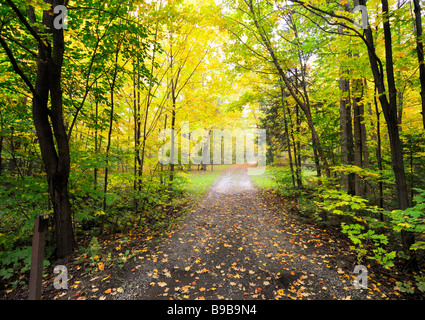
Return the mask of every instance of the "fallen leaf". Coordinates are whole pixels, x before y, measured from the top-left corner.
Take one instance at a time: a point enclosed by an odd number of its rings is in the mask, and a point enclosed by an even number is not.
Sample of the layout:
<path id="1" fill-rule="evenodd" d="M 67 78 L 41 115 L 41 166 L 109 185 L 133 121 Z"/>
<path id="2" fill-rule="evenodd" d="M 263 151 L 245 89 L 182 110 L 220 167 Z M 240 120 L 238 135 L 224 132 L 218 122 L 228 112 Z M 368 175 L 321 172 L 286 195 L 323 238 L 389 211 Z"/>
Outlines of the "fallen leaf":
<path id="1" fill-rule="evenodd" d="M 107 276 L 100 281 L 104 281 L 111 277 L 111 275 L 109 275 Z"/>

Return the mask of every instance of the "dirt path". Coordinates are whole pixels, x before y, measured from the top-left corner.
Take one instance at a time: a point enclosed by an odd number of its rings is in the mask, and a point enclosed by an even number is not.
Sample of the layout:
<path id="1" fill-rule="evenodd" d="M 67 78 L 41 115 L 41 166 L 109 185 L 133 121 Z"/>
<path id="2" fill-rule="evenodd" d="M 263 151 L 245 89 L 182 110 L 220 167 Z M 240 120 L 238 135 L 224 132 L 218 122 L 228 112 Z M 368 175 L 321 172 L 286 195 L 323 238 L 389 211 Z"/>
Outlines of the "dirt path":
<path id="1" fill-rule="evenodd" d="M 352 265 L 341 267 L 330 264 L 330 260 L 337 261 L 338 249 L 332 250 L 332 240 L 323 238 L 320 230 L 284 215 L 275 213 L 266 205 L 259 192 L 253 185 L 245 166 L 235 166 L 222 173 L 210 189 L 198 208 L 189 214 L 181 227 L 159 245 L 157 249 L 126 269 L 122 289 L 112 299 L 294 299 L 363 299 L 378 298 L 373 296 L 373 290 L 356 290 L 353 286 L 352 270 L 348 270 Z"/>

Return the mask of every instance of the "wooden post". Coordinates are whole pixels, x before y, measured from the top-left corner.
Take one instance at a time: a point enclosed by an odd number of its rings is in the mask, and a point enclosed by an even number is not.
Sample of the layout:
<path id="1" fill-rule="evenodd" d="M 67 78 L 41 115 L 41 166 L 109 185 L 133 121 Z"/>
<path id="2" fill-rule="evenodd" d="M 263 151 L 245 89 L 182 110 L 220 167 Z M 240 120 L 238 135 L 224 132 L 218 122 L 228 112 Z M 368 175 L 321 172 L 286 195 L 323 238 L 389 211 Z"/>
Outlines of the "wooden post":
<path id="1" fill-rule="evenodd" d="M 34 223 L 34 227 L 31 258 L 31 266 L 29 288 L 29 293 L 28 300 L 41 300 L 41 286 L 42 280 L 43 262 L 44 254 L 45 234 L 48 227 L 48 215 L 41 215 L 35 219 Z"/>

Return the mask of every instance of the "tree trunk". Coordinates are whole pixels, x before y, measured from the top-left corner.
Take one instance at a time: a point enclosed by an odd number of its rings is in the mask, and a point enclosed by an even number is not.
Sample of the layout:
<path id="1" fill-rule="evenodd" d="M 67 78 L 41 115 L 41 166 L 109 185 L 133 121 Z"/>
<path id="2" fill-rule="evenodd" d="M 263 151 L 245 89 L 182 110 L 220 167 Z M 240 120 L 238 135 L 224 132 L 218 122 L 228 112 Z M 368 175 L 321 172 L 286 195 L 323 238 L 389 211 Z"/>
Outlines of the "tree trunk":
<path id="1" fill-rule="evenodd" d="M 350 95 L 350 82 L 348 78 L 349 70 L 345 70 L 341 67 L 339 83 L 339 88 L 341 92 L 340 105 L 339 114 L 340 112 L 340 132 L 341 154 L 341 165 L 353 165 L 354 161 L 353 142 L 353 136 L 351 112 Z M 341 180 L 341 184 L 346 192 L 351 195 L 355 195 L 355 176 L 352 172 L 346 175 L 342 173 Z M 338 26 L 338 34 L 342 37 L 344 30 L 344 26 Z M 345 11 L 352 12 L 352 11 L 348 4 L 344 5 L 340 5 Z M 350 54 L 347 51 L 345 55 Z"/>
<path id="2" fill-rule="evenodd" d="M 425 71 L 424 56 L 423 45 L 422 32 L 421 11 L 420 0 L 413 0 L 414 4 L 415 21 L 416 33 L 416 49 L 418 58 L 419 68 L 420 73 L 419 76 L 421 89 L 420 93 L 422 106 L 422 113 L 423 127 L 425 130 Z"/>
<path id="3" fill-rule="evenodd" d="M 53 28 L 53 17 L 50 15 L 51 11 L 43 11 L 43 24 L 49 28 L 53 36 L 53 49 L 50 53 L 44 44 L 39 43 L 36 80 L 35 87 L 36 97 L 33 98 L 33 119 L 39 141 L 40 149 L 47 176 L 48 188 L 54 211 L 53 219 L 55 228 L 56 252 L 57 257 L 63 257 L 71 253 L 75 245 L 72 226 L 71 211 L 67 189 L 70 169 L 70 158 L 68 140 L 63 118 L 61 80 L 61 72 L 64 49 L 64 41 L 63 30 Z M 47 109 L 49 90 L 51 101 L 51 110 Z M 64 1 L 55 1 L 56 6 Z"/>
<path id="4" fill-rule="evenodd" d="M 173 185 L 174 176 L 174 172 L 175 166 L 174 162 L 175 154 L 176 150 L 175 145 L 176 144 L 174 131 L 175 129 L 175 125 L 176 113 L 175 111 L 176 101 L 173 95 L 172 103 L 173 105 L 172 113 L 171 124 L 172 133 L 173 132 L 171 136 L 171 141 L 170 160 L 171 158 L 170 165 L 169 184 L 171 188 L 172 183 Z"/>
<path id="5" fill-rule="evenodd" d="M 95 99 L 95 135 L 94 154 L 97 156 L 99 148 L 98 147 L 98 99 L 96 94 Z M 94 190 L 97 190 L 97 181 L 98 173 L 97 162 L 96 165 L 94 169 Z"/>
<path id="6" fill-rule="evenodd" d="M 4 134 L 0 135 L 0 176 L 2 175 L 2 171 L 3 165 L 2 166 L 3 160 L 2 156 L 3 144 L 3 139 L 4 139 L 3 135 Z M 1 104 L 0 106 L 0 132 L 3 132 L 3 115 L 1 107 Z"/>
<path id="7" fill-rule="evenodd" d="M 63 257 L 71 253 L 75 245 L 72 226 L 71 211 L 67 190 L 70 168 L 70 158 L 68 140 L 64 123 L 62 104 L 61 75 L 64 50 L 64 39 L 63 30 L 53 28 L 53 20 L 55 16 L 51 10 L 43 11 L 41 24 L 45 27 L 42 34 L 36 27 L 37 23 L 34 8 L 30 5 L 27 11 L 29 18 L 30 24 L 12 1 L 6 0 L 8 4 L 29 33 L 38 43 L 37 68 L 34 86 L 17 64 L 12 52 L 5 41 L 0 36 L 0 42 L 12 64 L 15 71 L 22 79 L 33 94 L 32 109 L 33 120 L 47 177 L 48 189 L 53 206 L 53 218 L 55 230 L 56 246 L 56 253 L 57 257 Z M 64 4 L 64 0 L 45 0 L 52 8 Z M 51 109 L 48 108 L 50 91 Z M 45 36 L 45 32 L 51 34 L 51 38 Z"/>
<path id="8" fill-rule="evenodd" d="M 350 94 L 349 89 L 349 81 L 340 79 L 340 83 L 341 89 L 347 96 L 340 100 L 340 114 L 341 120 L 340 120 L 342 129 L 341 130 L 341 164 L 354 165 L 354 152 L 353 129 L 351 105 L 349 97 Z M 346 190 L 348 194 L 353 195 L 355 194 L 355 173 L 349 173 L 345 179 L 346 183 Z"/>
<path id="9" fill-rule="evenodd" d="M 109 127 L 107 143 L 106 149 L 105 160 L 105 173 L 104 180 L 103 211 L 106 213 L 107 201 L 106 202 L 108 187 L 109 161 L 109 153 L 111 145 L 112 132 L 113 128 L 113 119 L 115 102 L 114 101 L 114 92 L 116 80 L 118 72 L 118 62 L 120 46 L 120 41 L 117 44 L 115 55 L 115 60 L 114 71 L 112 77 L 112 81 L 110 84 L 110 102 L 111 108 L 110 112 Z M 104 230 L 104 228 L 106 217 L 104 213 L 101 218 L 101 224 L 99 233 L 102 234 Z"/>
<path id="10" fill-rule="evenodd" d="M 293 165 L 291 150 L 290 140 L 287 122 L 286 115 L 286 110 L 285 112 L 286 107 L 284 101 L 284 91 L 283 86 L 280 82 L 281 96 L 282 106 L 284 122 L 285 131 L 286 135 L 289 163 L 291 173 L 292 183 L 292 184 L 295 189 L 295 179 Z"/>
<path id="11" fill-rule="evenodd" d="M 133 70 L 134 74 L 133 79 L 133 93 L 134 105 L 133 109 L 134 117 L 134 169 L 133 174 L 134 184 L 133 189 L 135 194 L 134 199 L 134 208 L 135 214 L 137 214 L 138 208 L 138 204 L 139 202 L 136 196 L 136 191 L 137 193 L 139 183 L 138 174 L 138 166 L 140 166 L 140 79 L 139 62 L 138 58 L 137 61 L 133 66 L 133 68 L 138 70 Z"/>
<path id="12" fill-rule="evenodd" d="M 380 101 L 386 122 L 389 136 L 391 153 L 391 161 L 396 183 L 396 192 L 399 209 L 404 210 L 409 207 L 409 196 L 404 168 L 402 148 L 397 122 L 397 91 L 395 85 L 392 52 L 392 46 L 391 31 L 389 19 L 385 17 L 383 25 L 384 29 L 385 46 L 386 68 L 388 87 L 388 91 L 389 101 L 387 98 L 384 80 L 384 73 L 382 65 L 379 59 L 376 55 L 373 40 L 372 32 L 369 25 L 364 31 L 368 48 L 368 54 L 370 63 L 376 86 L 377 86 Z M 414 253 L 409 248 L 415 241 L 414 233 L 402 230 L 401 235 L 402 244 L 406 252 L 410 252 L 411 256 L 411 262 L 413 269 L 417 269 L 417 262 Z M 388 15 L 388 0 L 381 0 L 383 15 Z M 361 0 L 360 4 L 365 6 L 365 1 Z"/>
<path id="13" fill-rule="evenodd" d="M 353 110 L 354 114 L 353 118 L 354 128 L 354 164 L 360 168 L 364 168 L 365 160 L 368 164 L 367 147 L 365 146 L 365 142 L 366 137 L 364 121 L 364 106 L 362 100 L 362 89 L 360 88 L 362 84 L 361 80 L 358 79 L 353 82 Z M 363 196 L 365 192 L 363 183 L 359 175 L 355 174 L 355 194 L 359 196 Z"/>
<path id="14" fill-rule="evenodd" d="M 294 145 L 294 157 L 297 158 L 296 165 L 297 186 L 301 188 L 303 184 L 302 179 L 302 171 L 301 173 L 302 168 L 301 157 L 301 145 L 300 141 L 299 137 L 297 141 L 298 142 L 295 142 L 293 134 L 293 130 L 292 132 L 292 137 Z M 299 105 L 295 105 L 296 121 L 297 128 L 296 129 L 298 138 L 299 136 L 300 136 L 301 120 L 299 109 Z"/>
<path id="15" fill-rule="evenodd" d="M 173 183 L 174 177 L 174 171 L 175 163 L 174 165 L 175 147 L 175 138 L 174 131 L 175 127 L 176 109 L 176 95 L 177 79 L 174 79 L 173 69 L 174 65 L 173 48 L 173 30 L 170 33 L 170 59 L 171 81 L 171 97 L 172 107 L 171 128 L 172 132 L 171 139 L 170 162 L 169 185 L 170 189 Z"/>
<path id="16" fill-rule="evenodd" d="M 374 100 L 376 115 L 376 120 L 377 126 L 376 124 L 377 143 L 376 154 L 378 167 L 380 174 L 380 179 L 378 183 L 379 189 L 379 207 L 382 208 L 384 207 L 383 198 L 383 185 L 382 178 L 383 168 L 382 164 L 381 145 L 380 123 L 380 113 L 378 109 L 378 106 L 376 96 L 376 85 L 375 87 L 375 91 Z M 380 220 L 383 221 L 384 219 L 383 213 L 381 211 L 380 216 Z"/>

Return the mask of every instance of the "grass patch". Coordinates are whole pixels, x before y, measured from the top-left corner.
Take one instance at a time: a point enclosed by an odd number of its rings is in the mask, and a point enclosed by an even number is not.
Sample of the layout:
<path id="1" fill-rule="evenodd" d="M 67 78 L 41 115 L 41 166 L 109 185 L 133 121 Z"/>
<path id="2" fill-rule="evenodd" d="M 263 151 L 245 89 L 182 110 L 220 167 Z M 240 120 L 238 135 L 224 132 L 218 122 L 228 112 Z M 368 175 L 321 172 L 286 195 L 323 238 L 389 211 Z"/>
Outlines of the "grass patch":
<path id="1" fill-rule="evenodd" d="M 192 170 L 186 174 L 190 182 L 186 188 L 186 192 L 188 196 L 197 199 L 203 197 L 209 188 L 221 173 L 233 165 L 214 165 L 212 172 L 211 170 L 211 166 L 207 166 L 207 170 Z"/>
<path id="2" fill-rule="evenodd" d="M 271 171 L 271 167 L 267 167 L 265 171 L 262 175 L 252 175 L 250 176 L 253 183 L 256 187 L 260 189 L 265 191 L 268 190 L 273 190 L 278 188 L 278 185 Z"/>

